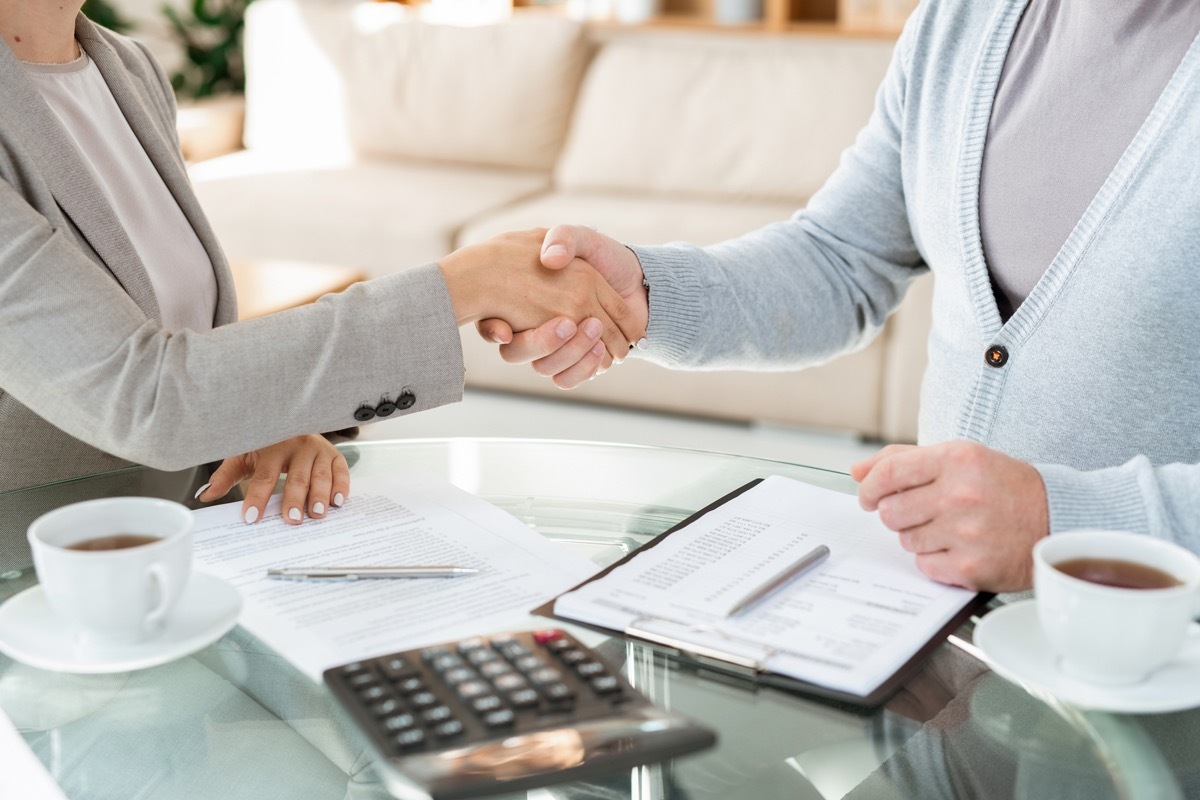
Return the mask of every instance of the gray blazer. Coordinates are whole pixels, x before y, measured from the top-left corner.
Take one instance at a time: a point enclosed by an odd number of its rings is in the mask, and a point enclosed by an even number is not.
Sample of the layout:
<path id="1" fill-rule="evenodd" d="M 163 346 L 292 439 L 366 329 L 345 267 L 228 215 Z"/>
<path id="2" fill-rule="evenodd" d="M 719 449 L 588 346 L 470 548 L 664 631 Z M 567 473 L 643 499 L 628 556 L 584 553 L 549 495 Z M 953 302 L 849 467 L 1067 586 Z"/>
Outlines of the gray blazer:
<path id="1" fill-rule="evenodd" d="M 0 333 L 0 491 L 141 463 L 164 469 L 180 469 L 254 449 L 301 433 L 337 430 L 359 424 L 364 413 L 406 396 L 394 414 L 406 414 L 462 399 L 463 365 L 454 313 L 440 270 L 429 264 L 357 286 L 306 307 L 235 325 L 236 302 L 227 262 L 188 182 L 174 129 L 175 100 L 163 73 L 142 45 L 96 26 L 80 15 L 75 36 L 104 77 L 127 120 L 211 258 L 219 291 L 213 332 L 165 331 L 150 279 L 121 224 L 59 122 L 8 48 L 0 45 Z"/>

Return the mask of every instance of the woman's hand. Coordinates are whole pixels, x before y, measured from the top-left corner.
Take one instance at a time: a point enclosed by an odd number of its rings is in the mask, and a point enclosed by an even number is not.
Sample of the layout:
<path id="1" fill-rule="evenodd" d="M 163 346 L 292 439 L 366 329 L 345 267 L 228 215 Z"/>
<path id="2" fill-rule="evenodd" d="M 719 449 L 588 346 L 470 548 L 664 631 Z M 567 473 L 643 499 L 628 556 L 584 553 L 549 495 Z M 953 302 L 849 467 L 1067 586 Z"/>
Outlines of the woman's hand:
<path id="1" fill-rule="evenodd" d="M 349 467 L 343 455 L 323 437 L 318 435 L 301 435 L 249 453 L 226 459 L 213 474 L 210 481 L 198 491 L 196 497 L 204 502 L 211 502 L 225 496 L 238 482 L 248 478 L 242 510 L 243 519 L 250 524 L 260 520 L 281 474 L 287 474 L 282 499 L 282 517 L 287 524 L 300 524 L 305 515 L 318 519 L 324 517 L 330 506 L 341 507 L 349 493 Z"/>

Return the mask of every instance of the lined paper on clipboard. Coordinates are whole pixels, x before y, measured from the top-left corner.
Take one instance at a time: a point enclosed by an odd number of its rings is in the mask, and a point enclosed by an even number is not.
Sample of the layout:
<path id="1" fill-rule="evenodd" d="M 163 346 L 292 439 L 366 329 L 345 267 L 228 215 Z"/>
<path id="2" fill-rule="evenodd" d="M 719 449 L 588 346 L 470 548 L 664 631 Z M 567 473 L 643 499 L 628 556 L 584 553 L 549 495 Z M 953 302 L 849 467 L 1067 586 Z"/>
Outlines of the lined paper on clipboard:
<path id="1" fill-rule="evenodd" d="M 861 510 L 855 497 L 780 477 L 770 477 L 695 516 L 594 579 L 558 597 L 553 606 L 554 614 L 731 664 L 789 678 L 853 698 L 870 697 L 982 598 L 974 592 L 933 582 L 916 569 L 912 557 L 875 515 Z M 737 601 L 781 567 L 824 543 L 833 553 L 819 566 L 745 613 L 727 616 Z"/>

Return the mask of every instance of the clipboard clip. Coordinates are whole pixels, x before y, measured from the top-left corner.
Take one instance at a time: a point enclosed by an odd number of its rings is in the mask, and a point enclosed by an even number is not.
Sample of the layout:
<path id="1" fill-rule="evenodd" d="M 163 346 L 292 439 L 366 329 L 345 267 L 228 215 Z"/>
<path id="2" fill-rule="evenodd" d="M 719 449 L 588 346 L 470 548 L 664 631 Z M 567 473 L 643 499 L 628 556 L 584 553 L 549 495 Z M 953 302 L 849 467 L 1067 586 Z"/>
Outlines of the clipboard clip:
<path id="1" fill-rule="evenodd" d="M 650 616 L 640 616 L 631 621 L 623 631 L 627 636 L 670 648 L 693 660 L 722 670 L 735 672 L 753 677 L 766 672 L 766 663 L 777 651 L 771 647 L 749 644 L 762 650 L 762 655 L 755 658 L 690 641 L 647 629 L 643 624 L 648 622 L 679 629 L 682 633 L 697 632 L 714 634 L 732 643 L 739 641 L 712 625 L 685 624 Z"/>

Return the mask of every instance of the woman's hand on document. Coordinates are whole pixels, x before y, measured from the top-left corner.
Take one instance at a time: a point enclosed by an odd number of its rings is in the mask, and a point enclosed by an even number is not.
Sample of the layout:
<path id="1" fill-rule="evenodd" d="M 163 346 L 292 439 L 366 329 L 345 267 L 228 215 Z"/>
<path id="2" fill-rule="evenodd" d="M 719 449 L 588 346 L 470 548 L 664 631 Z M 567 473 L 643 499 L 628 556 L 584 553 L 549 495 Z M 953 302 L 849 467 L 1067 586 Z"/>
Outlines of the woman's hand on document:
<path id="1" fill-rule="evenodd" d="M 566 270 L 583 261 L 607 281 L 625 305 L 627 314 L 620 326 L 626 337 L 625 350 L 643 339 L 648 323 L 648 295 L 643 283 L 643 273 L 636 255 L 621 243 L 586 226 L 560 225 L 548 230 L 540 229 L 507 235 L 520 237 L 523 243 L 536 238 L 541 265 L 552 270 Z M 476 323 L 479 333 L 484 339 L 501 345 L 500 354 L 506 362 L 517 364 L 530 362 L 537 373 L 551 378 L 562 389 L 573 388 L 606 369 L 611 362 L 607 359 L 598 359 L 589 349 L 596 336 L 591 336 L 586 323 L 572 336 L 550 324 L 524 331 L 517 331 L 504 319 L 489 318 Z M 614 353 L 610 354 L 618 362 L 624 358 L 626 352 Z"/>
<path id="2" fill-rule="evenodd" d="M 953 441 L 929 446 L 889 445 L 873 457 L 851 466 L 851 474 L 859 483 L 860 506 L 869 511 L 878 510 L 882 523 L 899 534 L 901 547 L 915 554 L 917 568 L 934 580 L 978 590 L 995 592 L 1027 590 L 1032 586 L 1032 550 L 1035 543 L 1049 533 L 1046 490 L 1039 471 L 1030 465 L 972 441 Z"/>
<path id="3" fill-rule="evenodd" d="M 197 494 L 197 499 L 208 503 L 222 498 L 240 481 L 248 479 L 242 510 L 242 518 L 250 524 L 260 520 L 282 474 L 286 473 L 282 502 L 282 518 L 288 524 L 297 525 L 306 517 L 323 518 L 331 507 L 341 507 L 349 493 L 350 483 L 349 468 L 345 458 L 328 440 L 318 435 L 303 435 L 242 455 L 225 459 L 206 485 Z"/>

